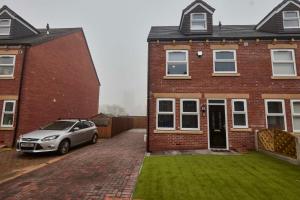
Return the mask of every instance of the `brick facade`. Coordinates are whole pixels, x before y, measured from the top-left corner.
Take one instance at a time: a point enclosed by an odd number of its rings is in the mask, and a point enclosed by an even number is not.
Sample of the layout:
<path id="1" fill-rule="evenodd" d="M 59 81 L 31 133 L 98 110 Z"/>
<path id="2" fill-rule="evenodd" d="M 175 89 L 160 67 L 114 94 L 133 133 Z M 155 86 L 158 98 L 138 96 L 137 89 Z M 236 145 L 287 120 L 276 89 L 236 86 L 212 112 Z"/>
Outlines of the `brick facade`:
<path id="1" fill-rule="evenodd" d="M 273 99 L 285 99 L 287 129 L 292 133 L 292 124 L 290 100 L 297 98 L 297 94 L 300 94 L 300 80 L 296 78 L 292 79 L 272 79 L 272 68 L 270 44 L 275 44 L 271 41 L 260 41 L 250 40 L 246 42 L 197 42 L 149 42 L 149 114 L 149 151 L 200 149 L 208 149 L 208 141 L 207 113 L 200 112 L 200 126 L 201 132 L 180 132 L 180 94 L 176 99 L 176 131 L 170 131 L 158 132 L 156 129 L 156 99 L 155 94 L 160 93 L 168 94 L 171 96 L 178 93 L 182 94 L 202 94 L 199 98 L 200 102 L 200 106 L 207 105 L 208 93 L 211 96 L 215 95 L 219 99 L 227 99 L 227 125 L 229 144 L 229 149 L 241 151 L 254 149 L 255 145 L 255 131 L 266 127 L 265 106 L 262 94 L 278 94 L 280 98 Z M 189 48 L 189 74 L 192 79 L 164 79 L 166 71 L 166 45 L 171 46 L 175 49 L 179 46 Z M 219 45 L 218 47 L 226 49 L 229 44 L 237 46 L 237 69 L 239 76 L 218 77 L 213 75 L 213 54 L 212 45 Z M 247 98 L 249 129 L 245 130 L 232 129 L 232 111 L 231 100 L 241 94 L 246 94 L 250 97 Z M 277 41 L 277 44 L 284 44 L 280 47 L 295 47 L 295 51 L 296 63 L 300 63 L 300 52 L 298 48 L 300 44 L 298 41 Z M 203 57 L 197 57 L 197 51 L 203 51 Z M 297 67 L 297 72 L 299 77 L 300 69 L 299 64 Z M 283 97 L 281 94 L 288 94 Z"/>
<path id="2" fill-rule="evenodd" d="M 15 130 L 17 135 L 28 132 L 59 118 L 87 118 L 98 114 L 99 96 L 99 83 L 85 39 L 84 35 L 82 31 L 77 32 L 60 37 L 38 45 L 34 45 L 27 48 L 25 63 L 23 67 L 23 56 L 26 54 L 24 50 L 18 52 L 15 68 L 14 79 L 0 79 L 0 116 L 2 116 L 3 99 L 10 100 L 8 96 L 14 95 L 18 97 L 16 108 L 21 108 L 16 111 L 19 115 L 19 125 L 16 131 L 15 128 L 7 130 L 0 128 L 0 143 L 4 143 L 8 146 L 12 146 Z M 23 72 L 22 91 L 19 95 L 19 91 L 22 66 Z M 18 106 L 19 101 L 22 103 Z"/>

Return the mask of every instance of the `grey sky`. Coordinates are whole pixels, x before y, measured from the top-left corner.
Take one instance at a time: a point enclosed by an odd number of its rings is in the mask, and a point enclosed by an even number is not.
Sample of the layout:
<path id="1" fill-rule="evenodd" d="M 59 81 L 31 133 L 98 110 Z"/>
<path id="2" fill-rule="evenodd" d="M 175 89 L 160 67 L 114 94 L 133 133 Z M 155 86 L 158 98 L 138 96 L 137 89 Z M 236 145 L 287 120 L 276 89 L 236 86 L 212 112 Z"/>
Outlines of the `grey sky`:
<path id="1" fill-rule="evenodd" d="M 100 104 L 117 104 L 125 108 L 127 112 L 133 115 L 146 115 L 147 71 L 147 44 L 146 39 L 151 26 L 178 25 L 180 21 L 181 13 L 184 8 L 194 0 L 119 0 L 115 1 L 109 0 L 0 0 L 2 5 L 6 4 L 13 10 L 34 26 L 38 28 L 44 28 L 47 22 L 53 27 L 59 28 L 64 27 L 83 27 L 89 44 L 90 48 L 102 85 L 101 87 Z M 275 6 L 282 0 L 207 0 L 206 2 L 216 9 L 214 16 L 214 23 L 217 24 L 220 19 L 223 24 L 256 24 Z"/>

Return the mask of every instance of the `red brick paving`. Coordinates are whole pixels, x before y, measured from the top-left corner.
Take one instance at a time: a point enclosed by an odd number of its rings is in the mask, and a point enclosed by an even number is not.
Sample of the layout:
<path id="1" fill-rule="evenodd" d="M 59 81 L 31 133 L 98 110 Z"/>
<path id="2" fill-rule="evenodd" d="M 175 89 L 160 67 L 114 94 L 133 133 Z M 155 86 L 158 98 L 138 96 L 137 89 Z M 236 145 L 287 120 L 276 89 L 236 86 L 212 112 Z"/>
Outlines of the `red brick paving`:
<path id="1" fill-rule="evenodd" d="M 17 153 L 15 149 L 3 151 L 2 152 L 0 148 L 0 182 L 5 179 L 9 178 L 22 172 L 26 169 L 30 167 L 35 167 L 41 164 L 43 164 L 55 159 L 59 159 L 62 158 L 58 156 L 54 153 L 40 154 L 39 156 L 33 155 L 23 155 L 19 153 Z"/>
<path id="2" fill-rule="evenodd" d="M 145 151 L 145 144 L 143 140 L 145 130 L 131 130 L 108 140 L 105 140 L 97 144 L 86 147 L 82 149 L 78 149 L 64 159 L 53 164 L 30 173 L 1 185 L 0 186 L 0 200 L 7 200 L 30 199 L 55 200 L 64 199 L 69 200 L 73 199 L 88 200 L 101 200 L 105 198 L 115 199 L 130 199 L 132 193 L 134 188 L 140 167 L 142 163 Z"/>

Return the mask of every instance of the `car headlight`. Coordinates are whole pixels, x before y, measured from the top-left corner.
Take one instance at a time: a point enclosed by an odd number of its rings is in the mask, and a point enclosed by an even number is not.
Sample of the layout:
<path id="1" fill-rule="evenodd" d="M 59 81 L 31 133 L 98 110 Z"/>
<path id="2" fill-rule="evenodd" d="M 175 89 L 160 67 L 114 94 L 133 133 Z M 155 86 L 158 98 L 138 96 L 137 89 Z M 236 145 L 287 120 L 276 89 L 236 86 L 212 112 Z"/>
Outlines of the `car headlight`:
<path id="1" fill-rule="evenodd" d="M 52 135 L 54 136 L 49 136 L 42 139 L 41 141 L 48 141 L 55 140 L 60 136 L 58 135 Z"/>

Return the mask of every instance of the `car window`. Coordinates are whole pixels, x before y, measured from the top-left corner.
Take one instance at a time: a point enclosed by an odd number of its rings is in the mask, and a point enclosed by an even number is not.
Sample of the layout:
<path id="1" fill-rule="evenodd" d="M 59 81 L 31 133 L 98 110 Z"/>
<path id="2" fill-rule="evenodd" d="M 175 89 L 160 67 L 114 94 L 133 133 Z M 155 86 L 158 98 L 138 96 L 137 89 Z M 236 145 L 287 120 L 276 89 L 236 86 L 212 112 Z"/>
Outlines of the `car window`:
<path id="1" fill-rule="evenodd" d="M 74 125 L 73 129 L 77 128 L 82 129 L 81 123 L 79 122 L 77 122 L 75 126 Z"/>
<path id="2" fill-rule="evenodd" d="M 71 128 L 74 124 L 74 122 L 68 121 L 58 121 L 54 122 L 40 129 L 45 130 L 67 130 Z"/>
<path id="3" fill-rule="evenodd" d="M 84 121 L 83 120 L 82 125 L 84 129 L 86 128 L 90 128 L 90 123 L 88 121 Z"/>

